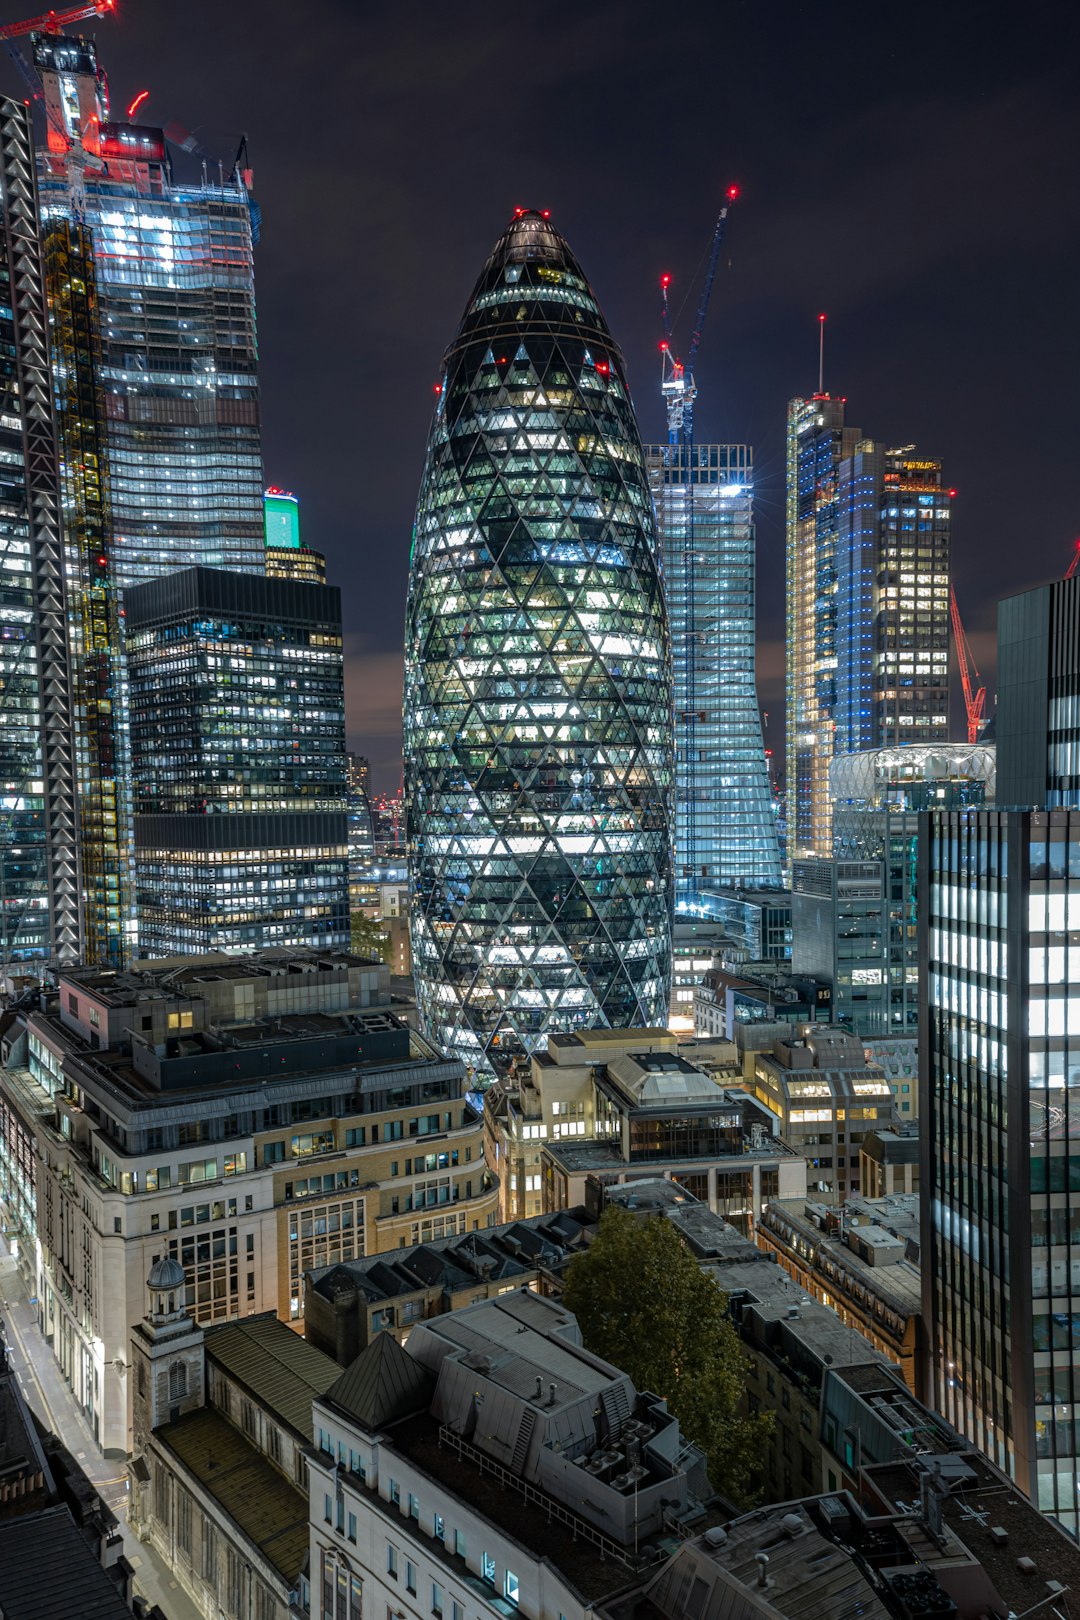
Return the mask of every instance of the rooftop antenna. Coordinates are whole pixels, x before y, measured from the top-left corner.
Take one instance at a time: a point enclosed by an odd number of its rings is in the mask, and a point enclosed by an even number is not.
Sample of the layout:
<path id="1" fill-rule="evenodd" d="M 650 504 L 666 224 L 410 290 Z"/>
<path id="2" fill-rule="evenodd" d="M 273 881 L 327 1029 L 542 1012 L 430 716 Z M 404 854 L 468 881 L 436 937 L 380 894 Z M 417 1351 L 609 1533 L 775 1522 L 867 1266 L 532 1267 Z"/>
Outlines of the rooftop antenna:
<path id="1" fill-rule="evenodd" d="M 818 318 L 819 326 L 819 370 L 818 391 L 819 395 L 824 393 L 823 382 L 824 332 L 825 328 L 826 316 L 823 312 Z"/>

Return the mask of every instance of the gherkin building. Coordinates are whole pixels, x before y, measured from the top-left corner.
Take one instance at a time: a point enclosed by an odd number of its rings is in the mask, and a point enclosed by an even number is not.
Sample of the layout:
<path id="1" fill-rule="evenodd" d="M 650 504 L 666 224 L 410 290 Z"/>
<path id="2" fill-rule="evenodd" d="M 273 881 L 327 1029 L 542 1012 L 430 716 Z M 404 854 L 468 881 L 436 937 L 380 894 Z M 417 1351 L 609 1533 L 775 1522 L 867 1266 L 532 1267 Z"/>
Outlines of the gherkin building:
<path id="1" fill-rule="evenodd" d="M 412 957 L 424 1032 L 481 1072 L 498 1072 L 552 1032 L 666 1025 L 671 972 L 673 750 L 670 652 L 650 489 L 622 358 L 578 263 L 546 214 L 519 209 L 486 263 L 444 361 L 416 513 L 407 608 L 404 718 Z"/>

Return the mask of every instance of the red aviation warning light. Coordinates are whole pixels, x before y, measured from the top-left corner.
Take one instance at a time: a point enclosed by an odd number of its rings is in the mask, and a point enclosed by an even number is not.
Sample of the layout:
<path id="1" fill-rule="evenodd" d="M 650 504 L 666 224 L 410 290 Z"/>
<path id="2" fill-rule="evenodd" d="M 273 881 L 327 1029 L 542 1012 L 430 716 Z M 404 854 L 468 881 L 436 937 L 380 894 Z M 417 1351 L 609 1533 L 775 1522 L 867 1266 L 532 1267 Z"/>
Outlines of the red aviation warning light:
<path id="1" fill-rule="evenodd" d="M 1074 553 L 1064 576 L 1067 580 L 1075 575 L 1080 564 L 1080 536 L 1074 541 Z"/>

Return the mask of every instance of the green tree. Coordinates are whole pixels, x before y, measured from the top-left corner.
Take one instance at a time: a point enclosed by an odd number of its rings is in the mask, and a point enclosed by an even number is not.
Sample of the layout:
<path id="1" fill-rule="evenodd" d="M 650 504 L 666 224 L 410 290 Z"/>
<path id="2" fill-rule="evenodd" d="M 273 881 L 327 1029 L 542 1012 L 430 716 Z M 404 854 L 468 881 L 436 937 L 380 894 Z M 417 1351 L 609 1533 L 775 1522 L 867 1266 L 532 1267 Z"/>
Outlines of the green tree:
<path id="1" fill-rule="evenodd" d="M 387 963 L 390 959 L 390 942 L 388 934 L 384 931 L 377 920 L 371 918 L 361 911 L 356 910 L 351 913 L 351 951 L 358 955 L 377 958 Z"/>
<path id="2" fill-rule="evenodd" d="M 628 1373 L 637 1388 L 663 1396 L 685 1435 L 704 1451 L 712 1485 L 740 1506 L 752 1505 L 764 1448 L 773 1424 L 772 1413 L 747 1414 L 743 1401 L 748 1361 L 727 1310 L 727 1297 L 701 1268 L 672 1225 L 661 1217 L 642 1219 L 619 1205 L 608 1206 L 589 1249 L 570 1261 L 563 1300 L 577 1318 L 586 1348 Z"/>

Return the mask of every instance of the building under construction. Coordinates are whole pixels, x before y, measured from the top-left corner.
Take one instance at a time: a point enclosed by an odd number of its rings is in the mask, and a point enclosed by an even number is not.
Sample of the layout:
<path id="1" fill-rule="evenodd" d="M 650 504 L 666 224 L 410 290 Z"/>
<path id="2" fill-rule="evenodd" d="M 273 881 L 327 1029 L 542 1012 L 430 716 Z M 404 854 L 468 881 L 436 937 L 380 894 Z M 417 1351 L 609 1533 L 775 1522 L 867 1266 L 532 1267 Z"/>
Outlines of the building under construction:
<path id="1" fill-rule="evenodd" d="M 647 447 L 646 456 L 656 513 L 672 648 L 676 781 L 674 839 L 676 908 L 690 912 L 703 905 L 706 891 L 780 888 L 782 882 L 777 823 L 771 800 L 756 686 L 755 625 L 755 547 L 752 450 L 746 445 L 696 444 L 694 435 L 695 367 L 731 206 L 739 192 L 733 185 L 724 194 L 708 253 L 687 361 L 676 359 L 670 302 L 671 275 L 660 277 L 663 319 L 661 386 L 667 417 L 668 443 Z"/>
<path id="2" fill-rule="evenodd" d="M 264 567 L 263 502 L 253 271 L 257 219 L 242 151 L 231 170 L 208 158 L 184 132 L 147 125 L 113 117 L 105 75 L 89 38 L 33 31 L 30 44 L 45 115 L 36 152 L 57 416 L 78 811 L 77 843 L 82 887 L 82 955 L 90 963 L 119 966 L 132 950 L 134 925 L 128 731 L 123 673 L 123 590 L 133 584 L 194 564 L 262 574 Z M 110 8 L 99 3 L 56 14 L 56 24 L 72 23 Z M 33 24 L 14 24 L 0 34 L 25 34 Z"/>
<path id="3" fill-rule="evenodd" d="M 45 289 L 35 191 L 30 113 L 23 103 L 0 97 L 0 535 L 4 584 L 0 607 L 0 960 L 8 971 L 50 960 L 69 963 L 78 957 L 80 944 L 75 792 L 72 754 L 58 463 L 47 348 Z"/>

